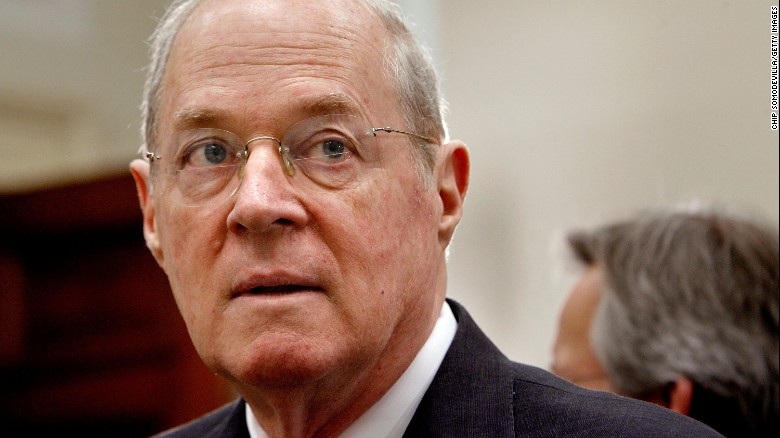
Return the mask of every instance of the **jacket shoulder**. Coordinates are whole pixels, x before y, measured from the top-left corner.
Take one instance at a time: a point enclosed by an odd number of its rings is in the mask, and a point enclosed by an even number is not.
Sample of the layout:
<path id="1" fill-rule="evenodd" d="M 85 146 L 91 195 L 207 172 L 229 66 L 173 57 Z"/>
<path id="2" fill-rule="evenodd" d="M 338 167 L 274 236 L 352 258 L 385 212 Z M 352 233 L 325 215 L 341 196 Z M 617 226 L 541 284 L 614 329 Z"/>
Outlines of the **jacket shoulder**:
<path id="1" fill-rule="evenodd" d="M 542 369 L 511 361 L 486 337 L 463 307 L 453 300 L 447 300 L 458 322 L 456 335 L 435 377 L 425 394 L 405 434 L 408 437 L 468 437 L 473 436 L 510 437 L 559 437 L 563 436 L 584 437 L 716 437 L 721 436 L 707 426 L 692 419 L 658 406 L 604 392 L 588 390 L 574 385 Z"/>
<path id="2" fill-rule="evenodd" d="M 221 437 L 249 438 L 249 434 L 247 428 L 245 418 L 245 402 L 241 399 L 231 402 L 190 422 L 158 434 L 154 437 L 167 438 L 202 437 Z"/>
<path id="3" fill-rule="evenodd" d="M 566 382 L 543 370 L 519 364 L 513 363 L 511 367 L 515 375 L 513 381 L 515 430 L 527 434 L 542 436 L 570 436 L 607 437 L 620 436 L 643 437 L 721 437 L 716 431 L 693 419 L 656 405 L 604 392 L 585 389 Z"/>

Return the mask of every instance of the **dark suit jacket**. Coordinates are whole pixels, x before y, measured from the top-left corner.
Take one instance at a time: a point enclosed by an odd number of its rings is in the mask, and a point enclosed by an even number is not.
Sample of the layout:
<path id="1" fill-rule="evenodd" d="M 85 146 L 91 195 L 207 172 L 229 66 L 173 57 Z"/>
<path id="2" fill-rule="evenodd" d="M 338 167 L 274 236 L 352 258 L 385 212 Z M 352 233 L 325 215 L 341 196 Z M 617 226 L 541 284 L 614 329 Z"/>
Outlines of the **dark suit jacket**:
<path id="1" fill-rule="evenodd" d="M 716 437 L 720 435 L 701 423 L 663 408 L 643 402 L 578 387 L 537 368 L 513 362 L 506 358 L 478 327 L 462 306 L 452 300 L 448 301 L 458 322 L 457 332 L 450 348 L 405 433 L 404 437 L 616 437 Z M 190 423 L 166 433 L 166 437 L 248 437 L 243 400 L 239 400 Z"/>

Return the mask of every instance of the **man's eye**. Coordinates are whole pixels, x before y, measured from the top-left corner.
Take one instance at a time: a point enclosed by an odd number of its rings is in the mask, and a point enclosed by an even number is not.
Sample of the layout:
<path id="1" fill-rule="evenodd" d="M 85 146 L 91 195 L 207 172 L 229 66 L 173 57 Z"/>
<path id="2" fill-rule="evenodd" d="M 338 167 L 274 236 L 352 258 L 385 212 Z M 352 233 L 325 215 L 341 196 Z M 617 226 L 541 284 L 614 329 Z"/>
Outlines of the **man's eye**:
<path id="1" fill-rule="evenodd" d="M 295 159 L 304 160 L 313 160 L 330 164 L 339 163 L 351 157 L 354 152 L 354 147 L 346 137 L 330 133 L 321 133 L 309 136 L 303 141 L 294 144 L 291 148 L 291 154 Z"/>
<path id="2" fill-rule="evenodd" d="M 211 141 L 205 141 L 194 145 L 186 155 L 183 165 L 198 168 L 209 167 L 219 165 L 229 164 L 230 158 L 230 153 L 228 148 L 219 142 Z"/>
<path id="3" fill-rule="evenodd" d="M 227 154 L 227 150 L 223 146 L 216 144 L 211 143 L 205 146 L 202 151 L 203 157 L 206 161 L 212 164 L 219 164 L 225 161 Z"/>
<path id="4" fill-rule="evenodd" d="M 322 154 L 327 157 L 336 159 L 340 158 L 344 155 L 346 151 L 346 147 L 343 142 L 336 140 L 327 140 L 322 143 Z"/>

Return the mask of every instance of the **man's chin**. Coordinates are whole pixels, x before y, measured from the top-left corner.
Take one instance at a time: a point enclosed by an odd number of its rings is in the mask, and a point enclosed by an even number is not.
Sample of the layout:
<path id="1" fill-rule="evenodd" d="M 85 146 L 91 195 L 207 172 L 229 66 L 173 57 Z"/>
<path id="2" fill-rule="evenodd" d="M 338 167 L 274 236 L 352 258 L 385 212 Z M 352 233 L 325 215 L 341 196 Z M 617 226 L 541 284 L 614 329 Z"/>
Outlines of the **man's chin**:
<path id="1" fill-rule="evenodd" d="M 313 347 L 314 341 L 305 340 L 301 338 L 293 339 L 275 339 L 256 340 L 253 344 L 251 349 L 247 349 L 239 356 L 233 355 L 222 362 L 226 365 L 219 367 L 215 367 L 215 371 L 240 386 L 250 386 L 256 388 L 282 388 L 303 387 L 316 383 L 343 366 L 345 355 L 337 355 L 333 349 L 326 349 Z"/>

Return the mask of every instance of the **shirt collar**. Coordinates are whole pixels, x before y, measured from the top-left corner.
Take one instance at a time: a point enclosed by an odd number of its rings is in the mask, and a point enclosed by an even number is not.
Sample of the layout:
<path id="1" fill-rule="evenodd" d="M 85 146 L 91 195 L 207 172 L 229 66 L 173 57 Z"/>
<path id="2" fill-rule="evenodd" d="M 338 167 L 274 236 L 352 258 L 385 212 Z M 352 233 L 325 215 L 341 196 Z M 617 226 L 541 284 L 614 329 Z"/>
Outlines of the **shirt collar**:
<path id="1" fill-rule="evenodd" d="M 383 397 L 379 400 L 341 434 L 340 438 L 375 437 L 401 437 L 409 424 L 424 394 L 427 390 L 448 350 L 457 330 L 457 322 L 449 306 L 445 301 L 431 334 L 408 368 Z M 254 416 L 248 404 L 246 404 L 246 420 L 251 438 L 269 438 Z"/>

